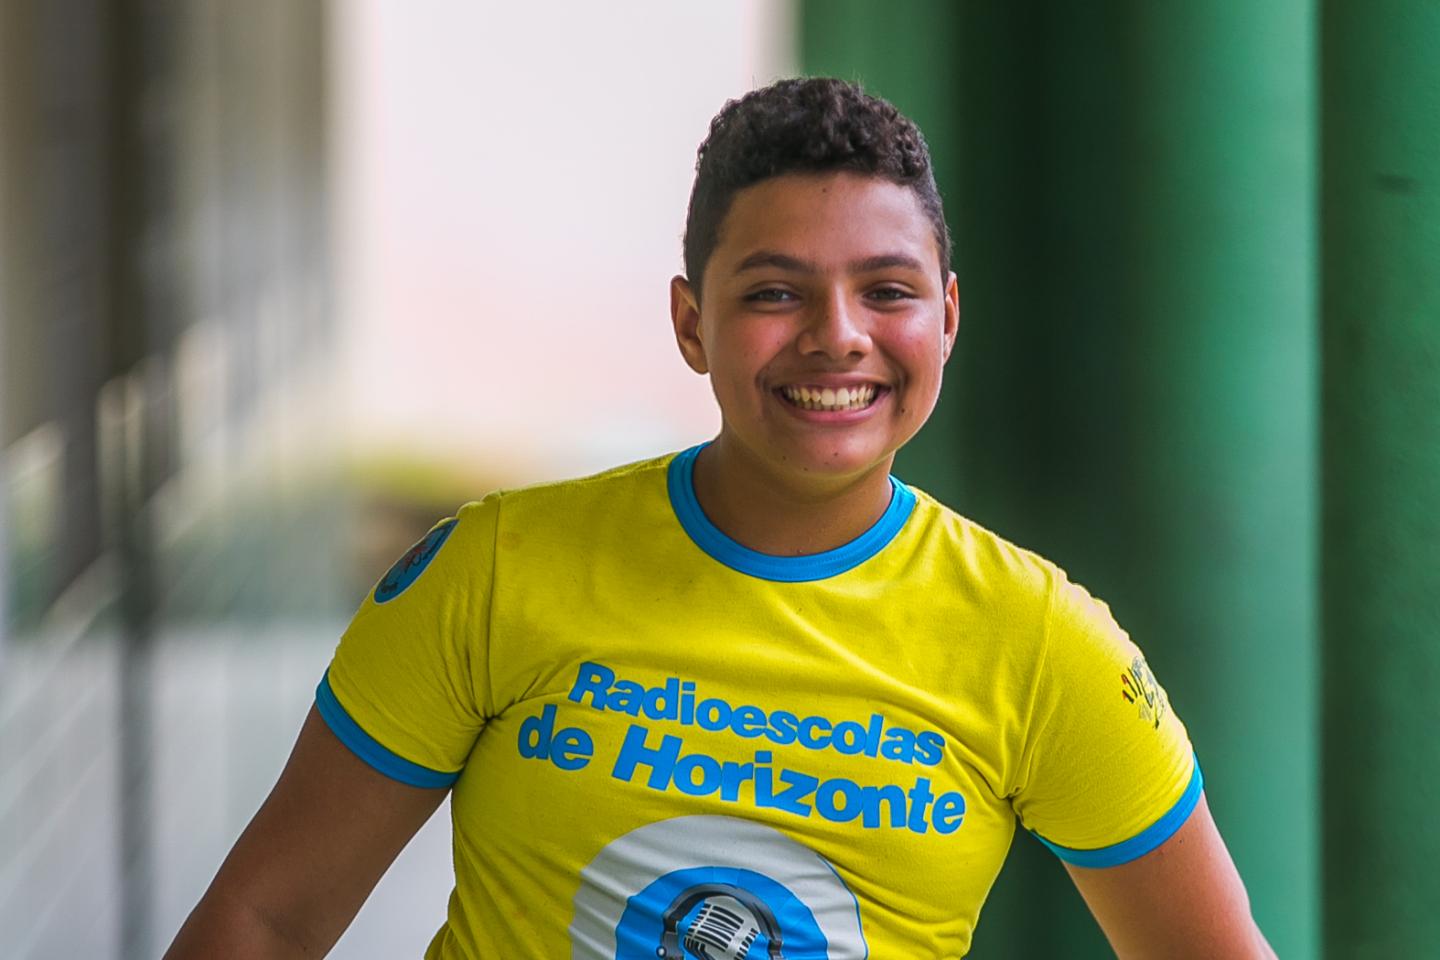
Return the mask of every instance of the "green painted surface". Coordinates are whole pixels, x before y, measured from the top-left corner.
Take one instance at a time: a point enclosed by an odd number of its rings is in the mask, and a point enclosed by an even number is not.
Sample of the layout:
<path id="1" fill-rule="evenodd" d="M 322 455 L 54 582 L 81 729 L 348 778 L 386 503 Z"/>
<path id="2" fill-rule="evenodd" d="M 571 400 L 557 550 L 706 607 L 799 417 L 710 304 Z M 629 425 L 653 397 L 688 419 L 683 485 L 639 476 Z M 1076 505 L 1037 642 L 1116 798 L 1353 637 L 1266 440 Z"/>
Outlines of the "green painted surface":
<path id="1" fill-rule="evenodd" d="M 1135 506 L 1143 522 L 1135 541 L 1161 568 L 1136 584 L 1131 628 L 1153 650 L 1152 663 L 1168 681 L 1207 772 L 1209 803 L 1251 892 L 1255 915 L 1283 958 L 1315 956 L 1319 883 L 1317 697 L 1317 411 L 1318 351 L 1315 334 L 1314 22 L 1306 3 L 1138 6 L 1137 158 L 1135 259 L 1127 268 L 1137 289 L 1138 320 L 1130 353 L 1137 385 Z"/>
<path id="2" fill-rule="evenodd" d="M 1324 484 L 1325 762 L 1325 955 L 1336 958 L 1428 957 L 1440 954 L 1440 835 L 1434 812 L 1440 796 L 1440 526 L 1440 4 L 1397 0 L 1360 5 L 1334 0 L 1323 5 L 1323 150 Z"/>
<path id="3" fill-rule="evenodd" d="M 1180 10 L 1127 2 L 1087 5 L 812 2 L 802 9 L 803 62 L 809 72 L 858 77 L 918 120 L 937 152 L 961 280 L 962 330 L 940 414 L 902 456 L 897 472 L 1018 543 L 1048 555 L 1106 600 L 1143 647 L 1189 726 L 1209 782 L 1208 798 L 1251 892 L 1257 918 L 1282 957 L 1314 957 L 1318 949 L 1316 617 L 1317 407 L 1314 14 L 1304 1 L 1216 5 Z M 1034 841 L 1021 836 L 982 918 L 973 957 L 1110 956 L 1063 872 Z"/>
<path id="4" fill-rule="evenodd" d="M 921 127 L 934 157 L 938 182 L 954 234 L 956 191 L 963 182 L 960 172 L 964 157 L 957 118 L 961 113 L 963 84 L 957 82 L 963 66 L 949 40 L 959 33 L 965 15 L 962 6 L 942 0 L 914 0 L 881 7 L 865 0 L 801 3 L 801 60 L 807 73 L 840 76 L 894 101 Z M 931 479 L 927 489 L 954 502 L 960 478 L 959 448 L 946 442 L 920 442 L 906 449 L 908 476 Z M 926 437 L 954 435 L 960 407 L 956 390 L 947 388 L 924 433 Z M 952 362 L 946 372 L 947 382 L 956 376 L 959 364 Z M 962 301 L 962 328 L 970 305 Z"/>

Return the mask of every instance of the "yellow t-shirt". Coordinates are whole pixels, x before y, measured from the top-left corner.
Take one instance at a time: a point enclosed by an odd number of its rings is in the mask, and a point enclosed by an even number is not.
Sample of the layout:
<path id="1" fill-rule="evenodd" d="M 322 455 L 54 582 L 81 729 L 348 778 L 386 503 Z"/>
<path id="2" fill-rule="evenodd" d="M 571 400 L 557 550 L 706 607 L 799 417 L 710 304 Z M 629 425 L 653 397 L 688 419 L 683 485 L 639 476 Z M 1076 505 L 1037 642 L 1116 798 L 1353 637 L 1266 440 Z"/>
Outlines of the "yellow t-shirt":
<path id="1" fill-rule="evenodd" d="M 316 697 L 321 713 L 340 739 L 378 770 L 412 785 L 453 787 L 455 893 L 426 958 L 958 958 L 966 954 L 978 914 L 1011 843 L 1016 816 L 1063 858 L 1089 867 L 1122 863 L 1157 847 L 1189 817 L 1202 787 L 1187 736 L 1137 650 L 1102 605 L 1045 560 L 1017 548 L 896 480 L 888 513 L 856 541 L 824 554 L 785 558 L 756 553 L 727 538 L 700 511 L 690 482 L 695 449 L 582 479 L 493 494 L 436 527 L 382 580 L 346 632 Z"/>

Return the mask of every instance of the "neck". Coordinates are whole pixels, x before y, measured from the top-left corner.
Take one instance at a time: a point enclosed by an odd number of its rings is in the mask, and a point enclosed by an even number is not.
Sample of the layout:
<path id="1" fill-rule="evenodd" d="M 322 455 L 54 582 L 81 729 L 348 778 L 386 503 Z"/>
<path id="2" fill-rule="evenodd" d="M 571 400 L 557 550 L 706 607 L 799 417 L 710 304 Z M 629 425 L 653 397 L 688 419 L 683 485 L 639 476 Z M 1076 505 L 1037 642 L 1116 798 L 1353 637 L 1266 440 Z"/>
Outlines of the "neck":
<path id="1" fill-rule="evenodd" d="M 711 522 L 732 539 L 753 550 L 777 556 L 799 556 L 825 552 L 854 540 L 877 522 L 889 506 L 892 495 L 889 472 L 893 457 L 860 474 L 842 477 L 819 477 L 809 474 L 777 473 L 756 460 L 722 435 L 698 453 L 693 476 L 696 499 Z"/>

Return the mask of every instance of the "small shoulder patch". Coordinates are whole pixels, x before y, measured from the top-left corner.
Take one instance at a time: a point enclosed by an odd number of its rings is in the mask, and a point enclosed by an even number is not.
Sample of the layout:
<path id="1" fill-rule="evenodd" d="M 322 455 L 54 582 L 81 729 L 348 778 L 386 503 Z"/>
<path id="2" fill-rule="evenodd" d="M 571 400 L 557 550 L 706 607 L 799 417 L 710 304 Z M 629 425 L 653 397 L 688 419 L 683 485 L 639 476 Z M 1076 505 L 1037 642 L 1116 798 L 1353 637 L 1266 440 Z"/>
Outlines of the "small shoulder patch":
<path id="1" fill-rule="evenodd" d="M 378 604 L 383 604 L 399 595 L 415 582 L 438 552 L 458 522 L 458 519 L 451 519 L 431 530 L 394 564 L 374 590 L 374 601 Z"/>
<path id="2" fill-rule="evenodd" d="M 1135 656 L 1129 670 L 1121 674 L 1121 693 L 1126 701 L 1136 705 L 1140 719 L 1158 729 L 1168 707 L 1168 703 L 1164 692 L 1153 675 L 1143 657 Z"/>

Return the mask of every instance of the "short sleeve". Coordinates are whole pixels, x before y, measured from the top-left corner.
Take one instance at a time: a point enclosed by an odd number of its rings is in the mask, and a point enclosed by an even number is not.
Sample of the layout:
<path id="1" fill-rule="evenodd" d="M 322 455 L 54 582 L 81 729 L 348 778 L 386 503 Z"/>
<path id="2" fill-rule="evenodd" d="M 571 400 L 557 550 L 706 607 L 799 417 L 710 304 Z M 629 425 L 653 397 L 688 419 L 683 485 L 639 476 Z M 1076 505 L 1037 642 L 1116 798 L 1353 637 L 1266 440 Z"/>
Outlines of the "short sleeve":
<path id="1" fill-rule="evenodd" d="M 1187 733 L 1140 651 L 1113 619 L 1108 608 L 1057 571 L 1051 589 L 1044 651 L 1036 682 L 1019 781 L 1011 801 L 1023 824 L 1065 861 L 1085 867 L 1113 866 L 1133 860 L 1156 848 L 1177 831 L 1197 805 L 1204 784 Z"/>
<path id="2" fill-rule="evenodd" d="M 436 525 L 395 564 L 364 601 L 344 634 L 316 694 L 316 708 L 335 735 L 369 765 L 390 777 L 415 786 L 444 787 L 454 783 L 488 715 L 488 621 L 499 496 L 464 506 L 457 515 Z"/>

